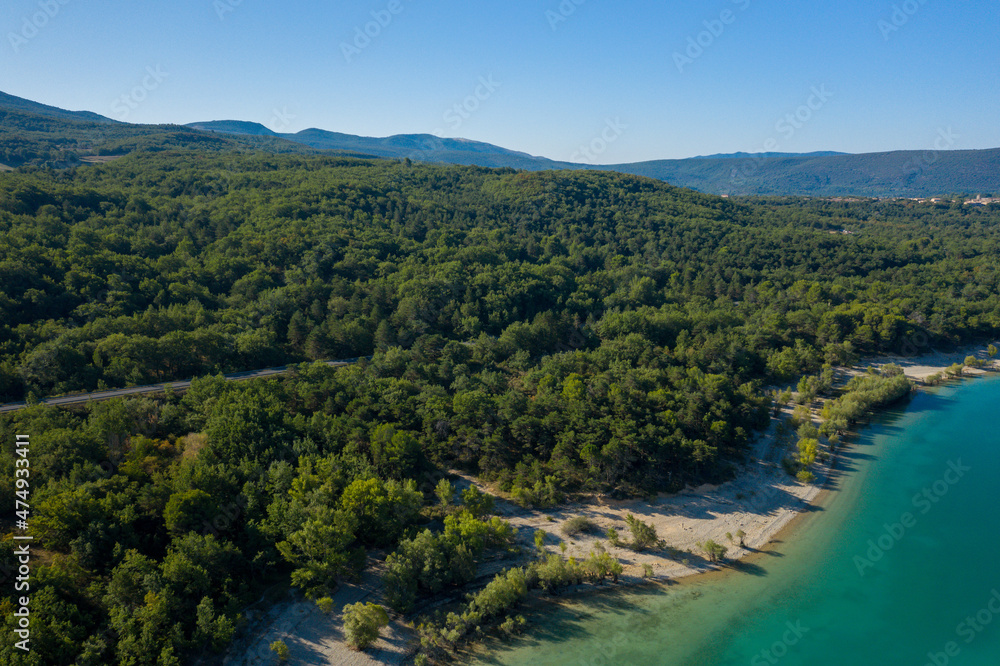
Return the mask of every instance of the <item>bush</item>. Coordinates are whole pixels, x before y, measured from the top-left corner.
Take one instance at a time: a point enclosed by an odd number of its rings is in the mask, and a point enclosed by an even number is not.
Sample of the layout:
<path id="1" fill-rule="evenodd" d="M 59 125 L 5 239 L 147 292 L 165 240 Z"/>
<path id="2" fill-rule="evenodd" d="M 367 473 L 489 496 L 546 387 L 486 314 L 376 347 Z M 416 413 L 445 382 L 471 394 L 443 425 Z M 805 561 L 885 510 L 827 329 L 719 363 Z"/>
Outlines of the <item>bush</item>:
<path id="1" fill-rule="evenodd" d="M 484 493 L 475 486 L 471 486 L 462 493 L 463 503 L 470 513 L 478 518 L 494 513 L 495 502 L 493 496 Z"/>
<path id="2" fill-rule="evenodd" d="M 522 615 L 518 615 L 515 617 L 508 617 L 500 626 L 501 630 L 509 634 L 514 634 L 521 633 L 524 629 L 526 625 L 526 620 Z"/>
<path id="3" fill-rule="evenodd" d="M 800 404 L 793 410 L 793 414 L 791 418 L 791 425 L 797 429 L 802 425 L 811 423 L 812 411 L 808 405 Z"/>
<path id="4" fill-rule="evenodd" d="M 279 640 L 270 644 L 269 649 L 274 652 L 280 662 L 287 662 L 290 656 L 290 651 L 286 644 L 283 641 Z"/>
<path id="5" fill-rule="evenodd" d="M 547 534 L 545 530 L 539 529 L 534 532 L 534 541 L 536 549 L 538 550 L 540 554 L 544 554 L 545 550 L 545 546 L 544 545 Z"/>
<path id="6" fill-rule="evenodd" d="M 580 582 L 584 575 L 583 569 L 575 561 L 568 561 L 559 555 L 549 554 L 535 568 L 538 578 L 539 585 L 542 589 L 549 590 Z"/>
<path id="7" fill-rule="evenodd" d="M 555 484 L 555 477 L 547 476 L 544 481 L 537 481 L 532 487 L 517 485 L 513 486 L 511 494 L 515 502 L 524 508 L 550 508 L 560 503 L 564 497 Z"/>
<path id="8" fill-rule="evenodd" d="M 710 562 L 717 562 L 725 558 L 728 548 L 711 540 L 705 542 L 698 545 L 709 555 Z"/>
<path id="9" fill-rule="evenodd" d="M 389 621 L 388 615 L 382 606 L 372 603 L 364 603 L 358 602 L 344 607 L 344 631 L 348 645 L 359 650 L 364 650 L 378 639 L 381 628 L 388 625 Z"/>
<path id="10" fill-rule="evenodd" d="M 623 570 L 623 566 L 614 558 L 609 555 L 602 547 L 598 547 L 597 552 L 591 551 L 589 558 L 583 563 L 582 568 L 585 575 L 595 582 L 603 583 L 604 579 L 610 575 L 616 583 Z"/>
<path id="11" fill-rule="evenodd" d="M 565 536 L 573 536 L 580 533 L 587 533 L 593 530 L 598 526 L 587 516 L 580 515 L 570 518 L 563 523 L 561 530 Z"/>
<path id="12" fill-rule="evenodd" d="M 798 462 L 803 469 L 810 467 L 814 463 L 817 456 L 819 444 L 818 439 L 803 439 L 798 442 L 799 458 Z"/>
<path id="13" fill-rule="evenodd" d="M 455 487 L 446 479 L 441 479 L 435 488 L 435 494 L 439 501 L 441 507 L 447 507 L 451 506 L 454 497 Z"/>
<path id="14" fill-rule="evenodd" d="M 630 514 L 626 515 L 626 522 L 632 534 L 632 540 L 628 547 L 636 551 L 640 551 L 657 545 L 658 541 L 658 537 L 655 528 L 651 525 L 643 522 Z"/>

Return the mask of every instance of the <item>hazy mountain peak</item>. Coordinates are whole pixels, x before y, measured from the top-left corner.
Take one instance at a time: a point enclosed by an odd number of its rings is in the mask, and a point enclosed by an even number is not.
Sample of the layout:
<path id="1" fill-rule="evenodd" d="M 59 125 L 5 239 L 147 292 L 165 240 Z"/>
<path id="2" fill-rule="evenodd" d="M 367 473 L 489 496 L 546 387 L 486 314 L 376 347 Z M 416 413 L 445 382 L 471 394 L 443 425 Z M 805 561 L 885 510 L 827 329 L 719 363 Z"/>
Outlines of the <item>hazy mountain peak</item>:
<path id="1" fill-rule="evenodd" d="M 54 118 L 102 123 L 116 123 L 119 121 L 88 111 L 70 111 L 0 92 L 0 108 Z"/>
<path id="2" fill-rule="evenodd" d="M 216 121 L 210 121 L 191 123 L 187 124 L 186 127 L 207 131 L 258 136 L 277 136 L 279 135 L 260 123 L 246 121 L 228 120 L 218 120 Z"/>

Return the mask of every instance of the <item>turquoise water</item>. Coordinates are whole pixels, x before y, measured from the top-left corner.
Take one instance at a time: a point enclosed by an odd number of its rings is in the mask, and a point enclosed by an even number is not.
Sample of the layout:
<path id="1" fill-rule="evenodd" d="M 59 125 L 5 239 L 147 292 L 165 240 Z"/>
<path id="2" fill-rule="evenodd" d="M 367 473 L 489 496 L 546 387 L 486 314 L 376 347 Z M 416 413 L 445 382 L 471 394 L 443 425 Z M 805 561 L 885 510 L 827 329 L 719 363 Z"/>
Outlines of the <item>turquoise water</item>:
<path id="1" fill-rule="evenodd" d="M 996 511 L 1000 476 L 1000 380 L 977 380 L 916 395 L 908 404 L 879 418 L 844 454 L 833 492 L 766 552 L 756 556 L 737 573 L 706 577 L 664 588 L 617 592 L 543 609 L 528 618 L 535 629 L 512 645 L 489 645 L 489 654 L 474 663 L 513 666 L 552 666 L 785 664 L 831 665 L 878 664 L 997 666 L 1000 662 L 1000 512 Z"/>

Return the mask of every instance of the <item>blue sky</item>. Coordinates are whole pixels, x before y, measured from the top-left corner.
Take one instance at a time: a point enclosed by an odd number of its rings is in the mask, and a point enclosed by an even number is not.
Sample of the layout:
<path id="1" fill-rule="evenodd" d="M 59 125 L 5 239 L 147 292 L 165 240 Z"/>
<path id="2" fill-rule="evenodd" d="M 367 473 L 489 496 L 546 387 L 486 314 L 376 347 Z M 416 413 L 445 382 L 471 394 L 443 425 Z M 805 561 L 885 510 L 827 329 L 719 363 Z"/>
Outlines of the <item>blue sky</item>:
<path id="1" fill-rule="evenodd" d="M 610 163 L 732 152 L 839 150 L 861 152 L 907 149 L 1000 147 L 1000 4 L 995 0 L 821 0 L 801 1 L 480 0 L 473 2 L 422 0 L 375 0 L 332 2 L 237 0 L 6 0 L 0 8 L 0 90 L 64 108 L 89 110 L 131 122 L 188 122 L 217 119 L 251 120 L 289 133 L 312 127 L 372 136 L 424 132 L 475 139 L 555 159 Z"/>

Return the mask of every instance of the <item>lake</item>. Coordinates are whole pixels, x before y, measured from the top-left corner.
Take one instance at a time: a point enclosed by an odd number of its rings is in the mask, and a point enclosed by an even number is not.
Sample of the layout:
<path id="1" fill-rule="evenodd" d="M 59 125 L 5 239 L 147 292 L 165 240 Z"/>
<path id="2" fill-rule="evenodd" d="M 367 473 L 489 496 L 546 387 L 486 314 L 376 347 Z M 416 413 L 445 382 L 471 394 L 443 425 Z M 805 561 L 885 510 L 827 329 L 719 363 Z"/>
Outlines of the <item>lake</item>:
<path id="1" fill-rule="evenodd" d="M 490 644 L 488 653 L 472 663 L 511 666 L 600 665 L 824 665 L 885 664 L 995 666 L 1000 663 L 1000 517 L 996 506 L 1000 481 L 1000 431 L 995 420 L 1000 409 L 1000 380 L 977 379 L 916 394 L 908 403 L 879 416 L 841 455 L 832 491 L 823 495 L 815 508 L 799 517 L 766 551 L 751 557 L 738 571 L 706 575 L 670 585 L 609 592 L 557 605 L 544 605 L 528 616 L 533 631 L 507 645 Z"/>

